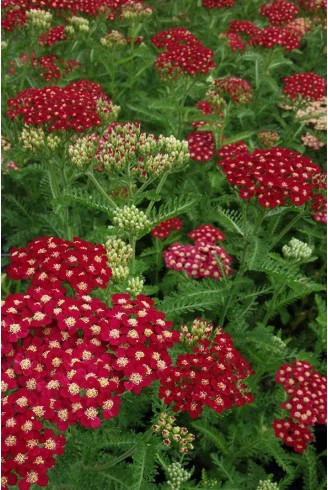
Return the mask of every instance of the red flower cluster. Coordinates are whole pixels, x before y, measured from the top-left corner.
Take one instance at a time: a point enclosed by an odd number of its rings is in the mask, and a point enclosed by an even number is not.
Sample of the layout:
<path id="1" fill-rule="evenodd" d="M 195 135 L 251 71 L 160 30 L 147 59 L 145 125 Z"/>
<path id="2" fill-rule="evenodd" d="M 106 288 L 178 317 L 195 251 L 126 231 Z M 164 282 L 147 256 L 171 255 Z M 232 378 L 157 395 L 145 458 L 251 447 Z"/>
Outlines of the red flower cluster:
<path id="1" fill-rule="evenodd" d="M 163 239 L 168 237 L 170 234 L 172 230 L 179 230 L 183 227 L 183 223 L 178 217 L 174 217 L 172 218 L 167 220 L 163 222 L 162 222 L 151 230 L 152 236 L 155 238 Z"/>
<path id="2" fill-rule="evenodd" d="M 278 26 L 283 25 L 292 20 L 297 16 L 300 12 L 299 8 L 293 3 L 285 0 L 275 0 L 272 2 L 267 2 L 259 6 L 260 15 L 268 18 L 271 25 Z"/>
<path id="3" fill-rule="evenodd" d="M 240 141 L 222 146 L 218 152 L 217 151 L 217 156 L 221 159 L 223 159 L 236 156 L 240 153 L 248 153 L 248 149 L 247 146 L 244 141 L 240 140 Z"/>
<path id="4" fill-rule="evenodd" d="M 225 33 L 228 39 L 229 45 L 233 51 L 241 50 L 243 51 L 245 50 L 250 38 L 258 34 L 259 29 L 256 25 L 249 21 L 241 21 L 235 20 L 230 22 L 228 31 Z"/>
<path id="5" fill-rule="evenodd" d="M 97 105 L 106 105 L 106 111 L 111 113 L 112 101 L 104 92 L 99 84 L 82 79 L 76 82 L 71 82 L 65 87 L 53 86 L 49 86 L 42 88 L 30 88 L 18 93 L 16 97 L 8 100 L 7 104 L 10 108 L 6 114 L 13 120 L 21 115 L 25 124 L 30 125 L 46 125 L 48 131 L 72 129 L 80 133 L 91 127 L 98 126 L 102 123 L 101 115 L 105 110 L 102 106 L 101 112 Z"/>
<path id="6" fill-rule="evenodd" d="M 307 10 L 314 14 L 325 13 L 327 12 L 327 0 L 298 0 L 298 2 L 304 10 Z"/>
<path id="7" fill-rule="evenodd" d="M 141 294 L 133 301 L 128 294 L 113 295 L 111 309 L 97 298 L 84 295 L 68 296 L 58 280 L 61 267 L 74 272 L 74 267 L 66 268 L 71 258 L 73 264 L 84 261 L 97 247 L 75 239 L 76 245 L 73 250 L 64 247 L 64 242 L 46 238 L 32 244 L 41 254 L 36 258 L 22 251 L 23 257 L 15 257 L 20 259 L 21 273 L 30 277 L 33 272 L 26 270 L 27 264 L 34 270 L 38 264 L 42 269 L 41 260 L 48 266 L 52 261 L 47 261 L 49 253 L 54 250 L 59 253 L 54 281 L 45 282 L 43 286 L 30 286 L 26 293 L 10 294 L 2 305 L 2 358 L 3 425 L 4 483 L 15 485 L 17 478 L 21 478 L 18 485 L 21 490 L 27 489 L 34 483 L 45 486 L 47 482 L 46 471 L 54 465 L 53 455 L 63 453 L 64 436 L 55 436 L 51 430 L 45 430 L 43 420 L 56 425 L 58 430 L 66 430 L 69 425 L 79 423 L 84 427 L 97 428 L 101 423 L 101 418 L 111 418 L 118 414 L 121 394 L 127 391 L 139 393 L 143 387 L 148 386 L 172 363 L 167 350 L 179 341 L 179 333 L 172 330 L 172 324 L 165 320 L 165 315 L 154 308 L 152 300 Z M 97 256 L 102 261 L 102 250 L 98 249 L 93 261 L 98 266 Z M 97 271 L 91 270 L 87 280 L 93 282 L 93 275 Z"/>
<path id="8" fill-rule="evenodd" d="M 234 347 L 230 336 L 224 333 L 219 327 L 212 342 L 207 339 L 201 340 L 190 354 L 179 355 L 175 367 L 170 367 L 162 373 L 159 395 L 167 405 L 174 402 L 174 411 L 187 411 L 192 418 L 197 418 L 201 413 L 205 404 L 218 413 L 231 408 L 233 405 L 240 406 L 253 401 L 252 394 L 246 391 L 246 387 L 241 381 L 254 373 L 251 367 L 248 363 Z"/>
<path id="9" fill-rule="evenodd" d="M 254 46 L 259 46 L 271 49 L 277 46 L 282 46 L 285 50 L 289 51 L 300 48 L 300 38 L 290 31 L 290 30 L 283 27 L 267 26 L 260 30 L 258 34 L 249 41 L 249 45 Z"/>
<path id="10" fill-rule="evenodd" d="M 297 99 L 299 97 L 308 101 L 312 100 L 315 101 L 320 101 L 325 97 L 326 93 L 326 80 L 322 77 L 311 72 L 305 72 L 292 75 L 284 78 L 283 81 L 284 88 L 283 89 L 283 94 L 287 95 L 291 100 Z"/>
<path id="11" fill-rule="evenodd" d="M 195 230 L 189 232 L 188 236 L 195 241 L 195 245 L 184 245 L 177 242 L 171 245 L 163 254 L 164 259 L 167 267 L 180 271 L 185 271 L 190 277 L 197 278 L 206 278 L 211 277 L 215 279 L 220 279 L 224 275 L 229 276 L 232 272 L 230 265 L 232 260 L 223 247 L 215 245 L 216 241 L 224 240 L 224 236 L 221 230 L 215 228 L 210 225 L 202 225 Z"/>
<path id="12" fill-rule="evenodd" d="M 322 176 L 321 168 L 313 163 L 309 157 L 305 157 L 295 151 L 279 147 L 274 147 L 268 150 L 256 149 L 251 154 L 244 148 L 234 154 L 225 156 L 218 164 L 227 177 L 229 183 L 240 187 L 240 196 L 244 199 L 249 199 L 256 196 L 261 206 L 273 208 L 280 205 L 287 205 L 289 200 L 294 204 L 299 206 L 315 198 L 315 192 L 323 186 L 318 184 L 318 176 Z"/>
<path id="13" fill-rule="evenodd" d="M 312 365 L 305 361 L 299 361 L 295 360 L 292 365 L 288 364 L 283 365 L 279 370 L 276 377 L 276 381 L 283 386 L 288 396 L 287 401 L 281 404 L 281 407 L 289 411 L 290 417 L 286 421 L 282 420 L 275 420 L 273 425 L 276 436 L 282 439 L 286 445 L 293 447 L 296 452 L 303 452 L 306 448 L 308 443 L 314 439 L 309 427 L 319 424 L 326 424 L 327 419 L 326 406 L 327 389 L 325 377 L 321 376 L 319 372 L 315 371 Z"/>
<path id="14" fill-rule="evenodd" d="M 173 28 L 166 31 L 161 31 L 152 38 L 152 43 L 158 48 L 166 48 L 166 50 L 160 54 L 154 64 L 162 79 L 167 80 L 185 74 L 193 76 L 197 74 L 206 74 L 216 66 L 213 60 L 214 52 L 204 47 L 198 38 L 184 28 Z"/>
<path id="15" fill-rule="evenodd" d="M 197 131 L 188 134 L 187 138 L 190 157 L 194 160 L 204 162 L 211 160 L 213 158 L 215 151 L 215 145 L 213 133 L 210 131 Z"/>
<path id="16" fill-rule="evenodd" d="M 42 46 L 46 46 L 48 47 L 58 43 L 59 42 L 69 39 L 65 33 L 65 25 L 60 25 L 62 26 L 57 26 L 52 28 L 47 32 L 43 34 L 39 37 L 39 45 Z"/>
<path id="17" fill-rule="evenodd" d="M 244 104 L 248 103 L 252 101 L 252 90 L 250 85 L 248 81 L 237 77 L 226 77 L 214 81 L 213 85 L 217 93 L 223 97 L 227 96 L 229 100 L 238 104 Z"/>
<path id="18" fill-rule="evenodd" d="M 197 241 L 204 241 L 212 243 L 218 243 L 216 242 L 225 240 L 225 236 L 221 230 L 216 228 L 210 224 L 206 224 L 208 225 L 201 225 L 196 229 L 188 233 L 188 237 L 192 239 L 197 243 Z"/>
<path id="19" fill-rule="evenodd" d="M 202 6 L 209 9 L 216 8 L 233 7 L 234 5 L 234 0 L 203 0 L 202 2 Z"/>
<path id="20" fill-rule="evenodd" d="M 1 22 L 1 28 L 7 31 L 12 31 L 20 27 L 25 24 L 26 24 L 27 20 L 26 14 L 25 10 L 18 8 L 16 8 L 9 10 L 2 15 Z M 2 8 L 4 8 L 3 6 L 2 4 Z"/>
<path id="21" fill-rule="evenodd" d="M 32 69 L 38 69 L 40 72 L 40 77 L 46 81 L 55 80 L 59 80 L 64 72 L 66 74 L 79 67 L 83 65 L 74 59 L 70 59 L 66 61 L 61 59 L 56 55 L 49 54 L 51 55 L 41 56 L 38 60 L 35 56 L 33 52 L 31 54 L 30 66 L 31 64 Z M 9 67 L 8 73 L 16 75 L 16 65 L 17 65 L 15 61 L 8 61 Z M 29 59 L 28 55 L 23 54 L 19 61 L 19 66 L 23 66 Z"/>
<path id="22" fill-rule="evenodd" d="M 96 287 L 105 288 L 111 276 L 111 270 L 107 264 L 107 253 L 104 245 L 97 245 L 84 241 L 79 238 L 74 238 L 73 242 L 52 237 L 43 237 L 33 241 L 23 248 L 11 250 L 11 263 L 7 269 L 7 274 L 12 278 L 16 280 L 25 279 L 30 279 L 33 285 L 45 288 L 50 287 L 59 287 L 66 282 L 77 292 L 84 294 L 89 292 Z"/>

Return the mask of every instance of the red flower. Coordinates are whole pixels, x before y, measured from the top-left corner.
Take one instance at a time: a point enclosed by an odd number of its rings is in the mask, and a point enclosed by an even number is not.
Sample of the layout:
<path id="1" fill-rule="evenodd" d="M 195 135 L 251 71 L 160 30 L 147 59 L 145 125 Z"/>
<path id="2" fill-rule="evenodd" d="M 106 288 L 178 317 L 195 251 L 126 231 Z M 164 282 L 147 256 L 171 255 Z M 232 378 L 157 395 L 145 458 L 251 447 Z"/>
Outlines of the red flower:
<path id="1" fill-rule="evenodd" d="M 106 251 L 103 245 L 94 245 L 75 237 L 73 242 L 52 237 L 43 237 L 30 242 L 27 247 L 19 249 L 11 249 L 11 255 L 12 261 L 7 270 L 8 275 L 15 279 L 31 279 L 32 284 L 44 287 L 57 288 L 62 282 L 67 281 L 75 291 L 82 293 L 88 293 L 96 287 L 105 288 L 111 276 L 111 270 L 107 264 L 107 260 Z"/>
<path id="2" fill-rule="evenodd" d="M 218 162 L 227 178 L 230 184 L 237 185 L 240 189 L 240 196 L 244 199 L 249 199 L 256 196 L 261 206 L 273 208 L 280 205 L 286 205 L 286 200 L 290 200 L 294 204 L 299 206 L 314 198 L 315 192 L 319 187 L 317 183 L 317 177 L 322 175 L 321 168 L 313 163 L 308 157 L 304 157 L 296 151 L 278 147 L 274 147 L 268 150 L 256 149 L 252 154 L 244 150 L 231 156 L 226 156 L 223 160 Z"/>
<path id="3" fill-rule="evenodd" d="M 159 396 L 168 404 L 175 403 L 174 411 L 187 411 L 192 418 L 197 418 L 206 404 L 219 413 L 235 405 L 240 406 L 253 400 L 251 394 L 245 391 L 245 385 L 241 384 L 241 380 L 254 373 L 247 362 L 234 347 L 231 338 L 219 328 L 215 337 L 212 342 L 206 339 L 200 341 L 191 354 L 179 355 L 175 367 L 170 367 L 163 372 Z"/>
<path id="4" fill-rule="evenodd" d="M 283 25 L 292 20 L 300 13 L 299 9 L 294 3 L 283 0 L 275 0 L 272 2 L 267 2 L 259 6 L 260 15 L 268 17 L 269 21 L 271 25 L 278 26 Z"/>
<path id="5" fill-rule="evenodd" d="M 190 156 L 193 160 L 205 162 L 210 160 L 213 158 L 215 150 L 215 146 L 213 133 L 210 131 L 196 131 L 198 132 L 189 133 L 187 137 Z"/>
<path id="6" fill-rule="evenodd" d="M 203 0 L 202 2 L 202 6 L 209 9 L 216 8 L 233 7 L 234 5 L 234 0 Z"/>
<path id="7" fill-rule="evenodd" d="M 292 75 L 283 79 L 284 88 L 283 89 L 283 93 L 293 100 L 299 97 L 307 101 L 311 100 L 318 101 L 322 100 L 325 96 L 326 92 L 326 80 L 322 77 L 311 72 L 304 73 L 300 73 Z"/>
<path id="8" fill-rule="evenodd" d="M 188 237 L 192 238 L 195 242 L 200 241 L 205 241 L 211 243 L 215 243 L 219 241 L 222 241 L 226 238 L 221 230 L 216 228 L 209 224 L 205 225 L 201 225 L 196 229 L 188 233 Z"/>
<path id="9" fill-rule="evenodd" d="M 217 93 L 223 97 L 228 95 L 228 99 L 238 104 L 243 104 L 251 102 L 252 98 L 252 90 L 247 80 L 242 79 L 237 77 L 226 77 L 214 81 L 214 89 Z"/>
<path id="10" fill-rule="evenodd" d="M 10 108 L 6 114 L 13 120 L 21 115 L 25 124 L 30 125 L 46 125 L 48 131 L 72 129 L 80 133 L 92 127 L 99 126 L 102 122 L 101 115 L 97 105 L 99 102 L 106 103 L 107 111 L 111 112 L 112 102 L 104 92 L 102 92 L 101 86 L 93 82 L 85 80 L 80 80 L 76 82 L 72 82 L 65 87 L 53 86 L 49 86 L 42 88 L 30 88 L 18 93 L 16 97 L 8 100 L 7 103 Z"/>
<path id="11" fill-rule="evenodd" d="M 174 217 L 172 218 L 167 220 L 163 222 L 162 222 L 151 230 L 152 236 L 155 238 L 163 239 L 168 237 L 170 234 L 172 230 L 179 230 L 183 227 L 183 223 L 178 217 Z"/>
<path id="12" fill-rule="evenodd" d="M 271 49 L 277 46 L 282 46 L 285 50 L 289 51 L 300 48 L 300 41 L 299 37 L 294 34 L 288 29 L 282 27 L 268 26 L 260 30 L 249 42 L 250 45 L 261 46 L 266 48 Z"/>

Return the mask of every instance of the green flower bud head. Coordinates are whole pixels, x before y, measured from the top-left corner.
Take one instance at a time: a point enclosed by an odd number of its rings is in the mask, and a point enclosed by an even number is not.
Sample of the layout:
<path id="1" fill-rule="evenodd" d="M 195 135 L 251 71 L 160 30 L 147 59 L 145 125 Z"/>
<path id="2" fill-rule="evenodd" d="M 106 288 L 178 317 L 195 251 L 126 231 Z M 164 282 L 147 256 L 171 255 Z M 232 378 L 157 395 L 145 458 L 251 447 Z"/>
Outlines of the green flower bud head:
<path id="1" fill-rule="evenodd" d="M 291 261 L 299 261 L 310 258 L 313 250 L 305 243 L 293 237 L 288 244 L 282 247 L 282 252 L 285 258 Z"/>

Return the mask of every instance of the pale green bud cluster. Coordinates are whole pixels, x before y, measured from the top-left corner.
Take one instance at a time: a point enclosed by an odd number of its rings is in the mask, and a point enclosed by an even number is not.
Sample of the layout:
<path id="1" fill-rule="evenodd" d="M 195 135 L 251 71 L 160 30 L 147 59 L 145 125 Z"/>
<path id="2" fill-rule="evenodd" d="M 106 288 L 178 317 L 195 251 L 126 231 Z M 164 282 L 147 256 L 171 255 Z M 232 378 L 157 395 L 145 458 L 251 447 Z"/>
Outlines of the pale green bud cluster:
<path id="1" fill-rule="evenodd" d="M 127 286 L 127 292 L 135 296 L 141 294 L 143 288 L 144 282 L 143 280 L 137 277 L 135 278 L 133 278 L 129 279 Z"/>
<path id="2" fill-rule="evenodd" d="M 110 124 L 115 121 L 116 121 L 121 108 L 120 106 L 116 105 L 115 105 L 110 101 L 99 99 L 98 99 L 96 103 L 97 107 L 96 111 L 97 113 L 101 118 L 104 124 Z"/>
<path id="3" fill-rule="evenodd" d="M 161 136 L 157 138 L 152 134 L 148 134 L 141 132 L 138 124 L 128 123 L 110 125 L 100 143 L 100 150 L 97 157 L 107 170 L 121 171 L 130 165 L 133 171 L 139 178 L 144 179 L 151 177 L 158 177 L 167 171 L 181 167 L 187 163 L 189 159 L 188 145 L 186 141 L 179 141 L 173 136 L 167 137 Z"/>
<path id="4" fill-rule="evenodd" d="M 1 41 L 1 50 L 3 50 L 7 49 L 8 45 L 8 42 L 4 41 Z"/>
<path id="5" fill-rule="evenodd" d="M 46 138 L 48 148 L 52 151 L 54 151 L 59 147 L 61 143 L 61 139 L 59 136 L 53 135 L 48 135 Z"/>
<path id="6" fill-rule="evenodd" d="M 190 328 L 185 324 L 181 324 L 180 342 L 188 346 L 193 346 L 200 340 L 208 338 L 211 334 L 213 330 L 213 325 L 203 320 L 196 318 L 192 324 Z"/>
<path id="7" fill-rule="evenodd" d="M 95 155 L 97 149 L 98 141 L 97 136 L 87 135 L 76 140 L 75 143 L 68 148 L 68 153 L 72 163 L 79 168 L 83 168 L 90 164 L 90 162 Z"/>
<path id="8" fill-rule="evenodd" d="M 46 135 L 42 128 L 24 128 L 19 136 L 19 139 L 24 149 L 32 152 L 36 152 L 47 147 L 50 151 L 55 151 L 61 143 L 60 137 L 55 135 Z"/>
<path id="9" fill-rule="evenodd" d="M 73 27 L 76 33 L 77 32 L 82 32 L 86 33 L 89 32 L 89 20 L 86 19 L 82 17 L 73 16 L 70 20 L 69 18 L 69 22 Z"/>
<path id="10" fill-rule="evenodd" d="M 127 45 L 127 40 L 122 32 L 115 30 L 111 30 L 111 31 L 107 33 L 105 37 L 100 38 L 100 42 L 103 46 L 108 47 L 115 47 Z"/>
<path id="11" fill-rule="evenodd" d="M 224 106 L 225 102 L 222 96 L 217 93 L 214 89 L 209 89 L 206 93 L 205 98 L 207 102 L 216 107 L 219 108 L 223 106 Z"/>
<path id="12" fill-rule="evenodd" d="M 286 259 L 294 261 L 299 261 L 310 258 L 313 250 L 305 243 L 293 237 L 288 244 L 283 246 L 282 249 L 283 254 Z"/>
<path id="13" fill-rule="evenodd" d="M 163 438 L 163 444 L 166 446 L 170 446 L 172 442 L 179 444 L 179 452 L 184 453 L 188 453 L 190 449 L 193 449 L 193 445 L 192 442 L 195 438 L 194 434 L 189 433 L 187 428 L 174 425 L 176 418 L 170 415 L 165 412 L 162 412 L 159 417 L 156 424 L 151 427 L 156 432 L 161 434 Z"/>
<path id="14" fill-rule="evenodd" d="M 153 14 L 153 12 L 152 8 L 146 7 L 145 7 L 141 4 L 132 4 L 130 5 L 128 4 L 123 7 L 122 14 L 122 18 L 125 20 L 132 21 L 137 20 L 135 19 L 142 20 L 148 18 Z"/>
<path id="15" fill-rule="evenodd" d="M 273 344 L 274 342 L 274 347 L 279 348 L 277 349 L 282 350 L 286 349 L 286 345 L 280 337 L 274 335 L 272 338 Z"/>
<path id="16" fill-rule="evenodd" d="M 132 256 L 133 250 L 131 246 L 119 238 L 111 237 L 106 241 L 105 246 L 107 253 L 108 264 L 112 270 L 112 280 L 115 282 L 120 282 L 126 279 L 129 274 L 129 270 L 128 263 Z"/>
<path id="17" fill-rule="evenodd" d="M 167 480 L 167 483 L 169 487 L 173 490 L 180 490 L 182 484 L 190 479 L 191 473 L 187 472 L 179 462 L 173 462 L 167 469 L 169 480 Z"/>
<path id="18" fill-rule="evenodd" d="M 257 490 L 279 490 L 279 488 L 277 484 L 272 482 L 269 480 L 260 480 L 256 489 Z"/>
<path id="19" fill-rule="evenodd" d="M 24 128 L 19 136 L 19 139 L 24 149 L 32 152 L 36 152 L 45 146 L 45 134 L 42 128 Z"/>
<path id="20" fill-rule="evenodd" d="M 145 230 L 150 226 L 150 222 L 147 217 L 145 213 L 141 211 L 134 205 L 128 206 L 126 205 L 122 208 L 116 209 L 113 213 L 113 221 L 116 226 L 121 229 L 131 233 L 136 236 L 141 232 Z"/>
<path id="21" fill-rule="evenodd" d="M 27 26 L 42 30 L 50 29 L 51 25 L 52 19 L 52 14 L 46 11 L 42 10 L 34 9 L 32 9 L 26 12 L 26 16 L 28 20 Z"/>

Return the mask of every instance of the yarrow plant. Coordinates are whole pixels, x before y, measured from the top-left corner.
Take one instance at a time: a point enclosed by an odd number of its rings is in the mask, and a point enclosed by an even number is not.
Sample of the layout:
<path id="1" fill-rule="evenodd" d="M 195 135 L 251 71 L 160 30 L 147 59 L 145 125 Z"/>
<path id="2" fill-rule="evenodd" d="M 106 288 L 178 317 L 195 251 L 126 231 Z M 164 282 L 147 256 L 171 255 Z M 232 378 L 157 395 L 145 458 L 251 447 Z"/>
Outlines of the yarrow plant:
<path id="1" fill-rule="evenodd" d="M 326 487 L 325 451 L 326 343 L 326 110 L 325 36 L 326 0 L 196 0 L 75 0 L 3 0 L 2 5 L 2 216 L 2 467 L 1 486 L 5 490 L 61 489 L 65 488 L 122 490 L 244 489 L 319 490 Z"/>

